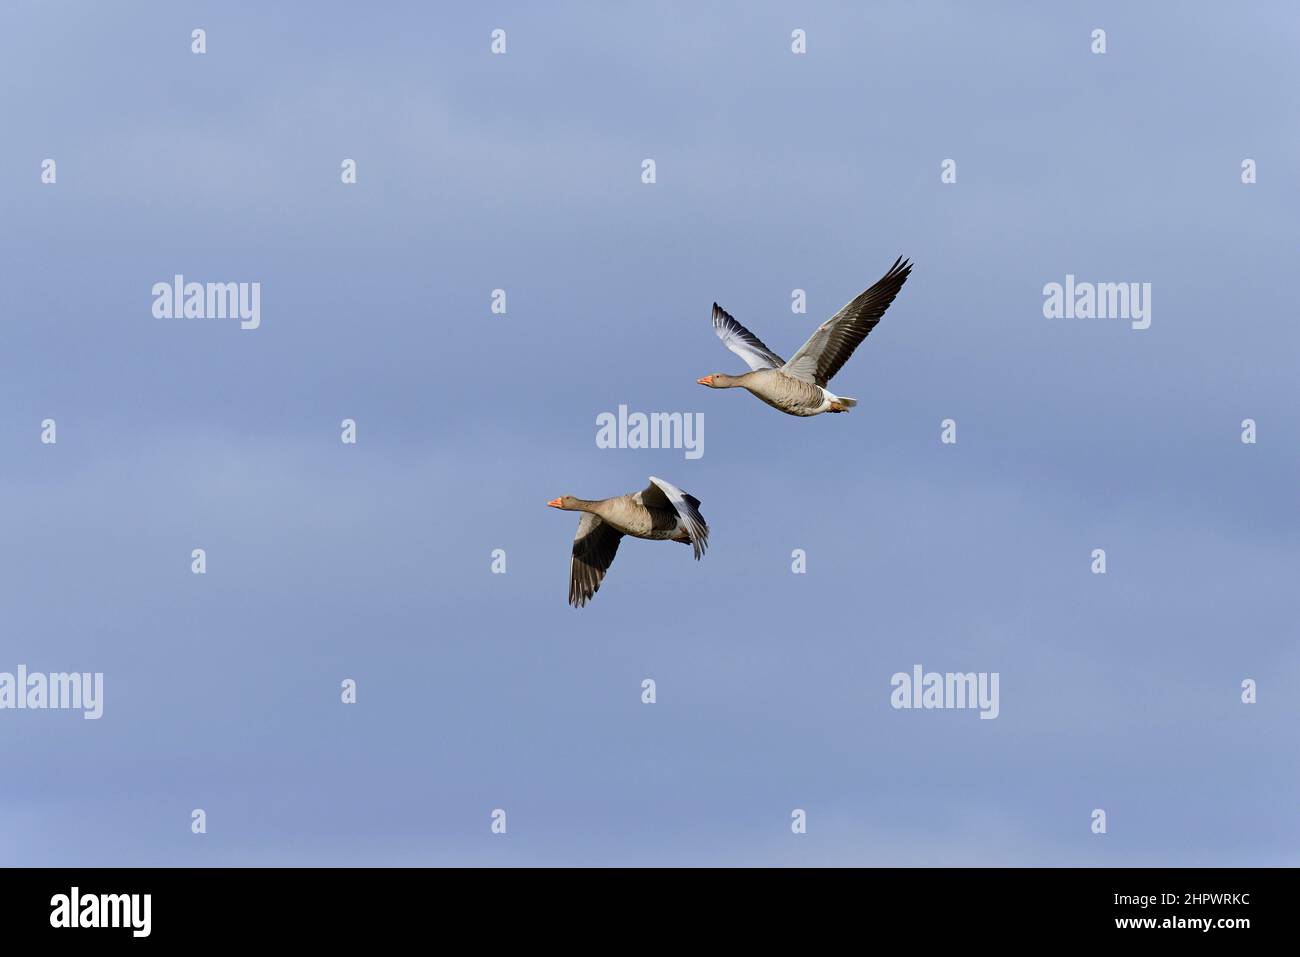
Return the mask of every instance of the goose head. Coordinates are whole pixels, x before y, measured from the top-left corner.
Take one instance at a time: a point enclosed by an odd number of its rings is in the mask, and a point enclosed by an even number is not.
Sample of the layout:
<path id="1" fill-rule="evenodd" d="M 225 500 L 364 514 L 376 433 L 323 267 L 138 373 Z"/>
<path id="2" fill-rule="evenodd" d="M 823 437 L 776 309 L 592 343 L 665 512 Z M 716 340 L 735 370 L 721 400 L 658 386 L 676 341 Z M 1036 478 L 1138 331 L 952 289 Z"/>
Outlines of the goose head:
<path id="1" fill-rule="evenodd" d="M 736 378 L 723 373 L 715 373 L 698 378 L 696 383 L 712 388 L 717 388 L 722 389 L 734 387 L 736 384 Z"/>

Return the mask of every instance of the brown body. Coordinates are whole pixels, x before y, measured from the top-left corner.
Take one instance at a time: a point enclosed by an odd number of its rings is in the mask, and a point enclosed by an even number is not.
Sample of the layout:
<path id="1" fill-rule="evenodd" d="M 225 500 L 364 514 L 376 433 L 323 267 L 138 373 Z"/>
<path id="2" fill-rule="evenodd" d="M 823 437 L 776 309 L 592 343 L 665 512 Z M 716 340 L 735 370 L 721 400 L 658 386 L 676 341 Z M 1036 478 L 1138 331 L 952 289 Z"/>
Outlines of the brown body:
<path id="1" fill-rule="evenodd" d="M 681 542 L 692 546 L 696 560 L 702 557 L 707 547 L 709 529 L 699 510 L 699 500 L 663 480 L 651 476 L 649 486 L 638 492 L 600 500 L 586 500 L 564 495 L 547 503 L 551 507 L 583 513 L 573 542 L 570 572 L 569 603 L 580 608 L 594 596 L 615 556 L 621 539 L 628 536 L 649 540 Z"/>
<path id="2" fill-rule="evenodd" d="M 650 540 L 668 540 L 689 543 L 690 539 L 680 518 L 675 510 L 670 507 L 647 506 L 640 501 L 641 492 L 606 499 L 592 501 L 575 499 L 576 510 L 588 512 L 598 517 L 604 522 L 625 535 Z"/>
<path id="3" fill-rule="evenodd" d="M 844 411 L 825 390 L 816 385 L 787 375 L 777 369 L 765 369 L 732 376 L 718 373 L 704 378 L 711 381 L 701 383 L 716 388 L 743 388 L 767 404 L 787 414 L 804 417 L 830 412 Z"/>

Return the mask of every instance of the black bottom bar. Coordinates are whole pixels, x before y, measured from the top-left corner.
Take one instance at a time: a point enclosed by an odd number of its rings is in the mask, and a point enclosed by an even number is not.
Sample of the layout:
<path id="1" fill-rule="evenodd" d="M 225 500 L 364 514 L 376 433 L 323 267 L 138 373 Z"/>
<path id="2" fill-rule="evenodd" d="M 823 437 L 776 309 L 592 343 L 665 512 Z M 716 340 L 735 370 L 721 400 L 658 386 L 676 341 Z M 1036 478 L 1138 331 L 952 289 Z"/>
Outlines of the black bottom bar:
<path id="1" fill-rule="evenodd" d="M 3 871 L 0 910 L 7 939 L 90 944 L 135 940 L 205 944 L 286 939 L 327 943 L 400 941 L 414 932 L 479 930 L 495 938 L 514 929 L 526 935 L 546 928 L 579 938 L 599 930 L 652 937 L 693 927 L 747 938 L 781 933 L 853 933 L 858 940 L 884 929 L 917 931 L 921 941 L 982 940 L 1097 939 L 1184 943 L 1197 938 L 1223 945 L 1286 929 L 1284 911 L 1296 873 L 1286 869 L 1035 869 L 609 870 L 225 869 L 29 869 Z"/>

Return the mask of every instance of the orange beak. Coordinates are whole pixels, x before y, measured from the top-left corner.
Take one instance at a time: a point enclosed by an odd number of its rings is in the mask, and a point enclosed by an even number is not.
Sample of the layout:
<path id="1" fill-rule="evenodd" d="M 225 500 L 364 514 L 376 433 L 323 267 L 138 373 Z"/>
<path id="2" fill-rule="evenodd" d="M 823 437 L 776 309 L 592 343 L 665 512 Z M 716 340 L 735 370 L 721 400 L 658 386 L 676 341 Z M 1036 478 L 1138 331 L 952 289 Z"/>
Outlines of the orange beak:
<path id="1" fill-rule="evenodd" d="M 547 503 L 549 507 L 560 508 L 562 504 L 562 498 L 557 498 L 552 500 Z"/>
<path id="2" fill-rule="evenodd" d="M 703 385 L 708 386 L 712 385 L 713 375 L 708 375 L 697 379 L 697 383 Z"/>

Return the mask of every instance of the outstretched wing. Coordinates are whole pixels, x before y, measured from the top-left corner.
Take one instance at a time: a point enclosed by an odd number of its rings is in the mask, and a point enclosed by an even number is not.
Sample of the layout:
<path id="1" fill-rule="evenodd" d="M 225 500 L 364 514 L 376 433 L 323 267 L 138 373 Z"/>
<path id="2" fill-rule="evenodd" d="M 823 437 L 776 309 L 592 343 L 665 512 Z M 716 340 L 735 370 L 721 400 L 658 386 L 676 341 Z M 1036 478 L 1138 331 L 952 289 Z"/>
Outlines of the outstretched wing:
<path id="1" fill-rule="evenodd" d="M 777 368 L 784 365 L 784 360 L 767 347 L 763 342 L 714 302 L 712 320 L 715 332 L 729 350 L 738 355 L 754 371 L 771 368 Z"/>
<path id="2" fill-rule="evenodd" d="M 699 560 L 707 548 L 709 529 L 703 517 L 699 511 L 700 501 L 664 480 L 651 476 L 649 480 L 651 484 L 640 493 L 642 504 L 648 507 L 666 509 L 671 507 L 681 519 L 693 546 L 695 559 Z"/>
<path id="3" fill-rule="evenodd" d="M 614 558 L 623 534 L 591 513 L 583 513 L 579 523 L 572 550 L 569 598 L 569 603 L 575 607 L 582 607 L 594 596 Z"/>
<path id="4" fill-rule="evenodd" d="M 900 257 L 880 280 L 854 299 L 818 328 L 781 371 L 795 378 L 824 387 L 876 325 L 895 298 L 911 271 L 911 264 Z"/>

